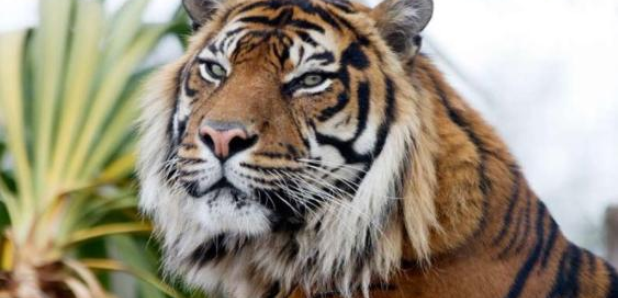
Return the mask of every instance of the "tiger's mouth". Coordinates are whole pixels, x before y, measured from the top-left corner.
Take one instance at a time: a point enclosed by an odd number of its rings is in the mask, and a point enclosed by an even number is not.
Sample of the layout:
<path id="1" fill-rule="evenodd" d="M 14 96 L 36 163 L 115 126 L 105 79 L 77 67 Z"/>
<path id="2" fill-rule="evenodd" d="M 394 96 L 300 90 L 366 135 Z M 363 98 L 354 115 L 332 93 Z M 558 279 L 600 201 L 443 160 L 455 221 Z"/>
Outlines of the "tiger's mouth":
<path id="1" fill-rule="evenodd" d="M 280 180 L 277 185 L 264 185 L 261 187 L 250 183 L 232 175 L 223 170 L 217 171 L 215 170 L 210 173 L 219 178 L 213 182 L 213 179 L 201 179 L 192 175 L 184 176 L 179 176 L 177 181 L 183 190 L 188 194 L 190 198 L 199 201 L 205 200 L 211 202 L 221 199 L 228 200 L 238 206 L 244 206 L 248 204 L 255 203 L 261 205 L 285 218 L 298 217 L 302 212 L 295 202 L 282 188 L 285 185 L 290 186 L 293 182 L 285 180 Z M 178 169 L 182 173 L 187 170 Z"/>
<path id="2" fill-rule="evenodd" d="M 242 196 L 244 197 L 248 196 L 241 191 L 241 190 L 236 187 L 224 176 L 207 189 L 201 190 L 199 186 L 199 181 L 187 181 L 181 182 L 186 192 L 192 197 L 197 199 L 202 198 L 210 194 L 214 194 L 214 197 L 217 197 L 222 190 L 226 190 L 236 197 Z"/>
<path id="3" fill-rule="evenodd" d="M 210 192 L 219 191 L 222 189 L 229 189 L 232 191 L 240 191 L 230 183 L 226 177 L 223 177 L 210 188 L 207 192 Z"/>

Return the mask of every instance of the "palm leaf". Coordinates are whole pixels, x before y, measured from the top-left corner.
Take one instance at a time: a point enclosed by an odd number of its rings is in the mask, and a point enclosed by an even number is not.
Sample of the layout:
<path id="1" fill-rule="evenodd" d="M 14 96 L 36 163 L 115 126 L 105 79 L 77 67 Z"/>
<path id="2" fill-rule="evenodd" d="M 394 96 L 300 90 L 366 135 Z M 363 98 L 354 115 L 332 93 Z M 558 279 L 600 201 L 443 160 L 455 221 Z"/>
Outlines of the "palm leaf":
<path id="1" fill-rule="evenodd" d="M 72 234 L 72 236 L 67 242 L 62 245 L 66 247 L 78 244 L 81 242 L 91 239 L 100 237 L 120 234 L 135 233 L 140 233 L 149 232 L 153 229 L 150 225 L 141 223 L 120 223 L 118 224 L 111 224 L 93 227 L 93 228 L 78 231 Z"/>
<path id="2" fill-rule="evenodd" d="M 33 179 L 30 160 L 27 153 L 23 106 L 24 99 L 21 79 L 23 74 L 21 66 L 26 36 L 26 32 L 16 32 L 0 35 L 0 81 L 0 106 L 5 122 L 5 128 L 7 139 L 7 147 L 13 158 L 17 186 L 20 191 L 19 195 L 21 208 L 17 208 L 16 203 L 12 203 L 13 212 L 9 212 L 14 223 L 20 224 L 24 221 L 30 220 L 34 215 L 35 204 L 33 194 Z M 24 237 L 27 232 L 27 227 L 20 225 L 23 229 L 15 229 L 16 237 Z M 4 185 L 2 193 L 3 200 L 8 200 L 12 196 Z"/>
<path id="3" fill-rule="evenodd" d="M 181 296 L 149 272 L 156 272 L 156 259 L 139 256 L 139 234 L 150 232 L 150 224 L 141 222 L 136 211 L 136 196 L 132 174 L 135 160 L 134 121 L 136 117 L 141 80 L 150 72 L 138 68 L 164 35 L 173 30 L 183 30 L 178 20 L 168 25 L 148 25 L 142 23 L 142 15 L 149 0 L 130 0 L 114 16 L 107 16 L 100 0 L 40 0 L 40 26 L 34 30 L 0 34 L 0 148 L 0 202 L 3 206 L 0 215 L 8 214 L 9 230 L 0 236 L 0 271 L 6 271 L 9 277 L 19 273 L 11 270 L 19 265 L 31 266 L 34 271 L 44 268 L 59 268 L 53 274 L 62 281 L 58 288 L 77 297 L 108 297 L 105 275 L 95 274 L 90 269 L 120 270 L 141 278 L 136 291 L 149 297 Z M 85 247 L 93 248 L 98 256 L 109 257 L 105 242 L 100 238 L 124 240 L 109 240 L 136 256 L 133 260 L 114 261 L 109 259 L 93 260 L 78 259 Z M 2 163 L 6 154 L 11 162 L 7 170 Z M 117 239 L 119 234 L 131 235 Z"/>
<path id="4" fill-rule="evenodd" d="M 60 122 L 55 147 L 53 162 L 49 179 L 51 183 L 57 182 L 64 170 L 70 155 L 70 149 L 75 140 L 84 116 L 84 111 L 87 107 L 88 100 L 93 84 L 99 58 L 99 48 L 103 27 L 103 14 L 102 7 L 95 1 L 79 1 L 72 45 L 69 58 L 67 76 L 64 89 L 63 107 L 60 112 Z"/>
<path id="5" fill-rule="evenodd" d="M 68 41 L 69 25 L 71 17 L 72 0 L 55 0 L 53 1 L 41 1 L 41 21 L 40 28 L 36 35 L 38 45 L 35 51 L 37 59 L 37 70 L 35 78 L 35 118 L 35 136 L 34 141 L 35 161 L 35 193 L 36 197 L 51 198 L 50 192 L 54 190 L 47 187 L 47 180 L 45 176 L 48 168 L 54 134 L 53 130 L 58 99 L 60 94 L 65 66 L 65 54 Z M 55 13 L 44 13 L 52 10 Z"/>

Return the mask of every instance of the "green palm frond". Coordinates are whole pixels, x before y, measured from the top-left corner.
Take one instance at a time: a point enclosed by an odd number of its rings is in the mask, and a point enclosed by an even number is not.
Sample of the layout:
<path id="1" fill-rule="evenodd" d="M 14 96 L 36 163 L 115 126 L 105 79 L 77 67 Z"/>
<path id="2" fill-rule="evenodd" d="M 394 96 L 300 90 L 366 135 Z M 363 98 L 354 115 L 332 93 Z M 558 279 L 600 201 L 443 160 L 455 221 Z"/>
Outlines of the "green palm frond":
<path id="1" fill-rule="evenodd" d="M 140 83 L 149 71 L 139 71 L 139 66 L 164 35 L 184 31 L 178 21 L 168 25 L 144 24 L 141 19 L 149 0 L 130 0 L 113 16 L 107 16 L 101 2 L 94 0 L 40 0 L 40 25 L 33 30 L 0 34 L 0 203 L 0 228 L 5 229 L 0 237 L 0 272 L 11 275 L 18 266 L 31 266 L 37 274 L 35 283 L 21 286 L 35 287 L 50 282 L 44 275 L 56 265 L 65 269 L 53 273 L 64 277 L 53 284 L 58 293 L 70 293 L 74 296 L 107 297 L 104 280 L 90 269 L 118 270 L 132 274 L 143 280 L 139 282 L 139 293 L 148 297 L 181 296 L 177 292 L 156 278 L 156 257 L 147 258 L 140 252 L 137 239 L 148 239 L 149 224 L 143 223 L 136 213 L 135 185 L 132 178 L 135 142 L 133 124 L 137 114 L 137 99 L 140 95 Z M 100 248 L 103 258 L 84 260 L 76 257 L 95 253 L 81 247 L 99 237 L 105 239 Z M 109 245 L 122 248 L 126 253 L 122 263 L 109 259 Z M 139 236 L 114 236 L 135 234 Z"/>

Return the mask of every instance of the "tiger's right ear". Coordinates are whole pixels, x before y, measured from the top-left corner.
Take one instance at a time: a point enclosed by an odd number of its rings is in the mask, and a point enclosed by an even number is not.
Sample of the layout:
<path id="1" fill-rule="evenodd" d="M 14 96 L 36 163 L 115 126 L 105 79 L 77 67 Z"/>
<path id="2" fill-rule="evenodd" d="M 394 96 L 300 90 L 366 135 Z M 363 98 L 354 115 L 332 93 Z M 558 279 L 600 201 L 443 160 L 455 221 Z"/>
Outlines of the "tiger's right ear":
<path id="1" fill-rule="evenodd" d="M 200 27 L 211 19 L 222 4 L 223 0 L 183 0 L 183 5 L 188 14 L 191 19 L 194 31 L 200 28 Z"/>
<path id="2" fill-rule="evenodd" d="M 433 10 L 433 0 L 385 0 L 372 10 L 371 15 L 376 22 L 376 26 L 382 36 L 393 52 L 399 55 L 402 59 L 406 60 L 414 57 L 418 52 L 421 45 L 420 33 L 427 25 L 432 18 Z"/>

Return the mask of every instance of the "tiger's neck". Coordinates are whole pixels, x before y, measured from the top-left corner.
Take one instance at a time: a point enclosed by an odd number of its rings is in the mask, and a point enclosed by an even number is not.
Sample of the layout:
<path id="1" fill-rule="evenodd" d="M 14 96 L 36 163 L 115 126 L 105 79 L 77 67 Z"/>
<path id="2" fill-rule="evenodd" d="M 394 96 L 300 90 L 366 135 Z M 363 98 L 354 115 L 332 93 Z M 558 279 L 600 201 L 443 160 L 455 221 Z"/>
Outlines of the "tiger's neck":
<path id="1" fill-rule="evenodd" d="M 473 240 L 477 243 L 490 235 L 491 230 L 501 224 L 499 215 L 508 212 L 503 208 L 519 198 L 513 198 L 513 184 L 521 185 L 522 196 L 529 192 L 528 186 L 520 174 L 518 167 L 505 145 L 493 130 L 444 80 L 441 74 L 426 57 L 420 56 L 416 59 L 414 67 L 410 70 L 412 81 L 420 95 L 432 108 L 431 126 L 435 129 L 435 143 L 433 155 L 435 167 L 437 186 L 434 197 L 437 218 L 440 229 L 433 229 L 430 238 L 430 251 L 432 256 L 446 254 L 463 246 Z"/>
<path id="2" fill-rule="evenodd" d="M 436 215 L 440 229 L 433 229 L 429 242 L 432 263 L 444 259 L 451 260 L 460 256 L 472 257 L 470 251 L 492 257 L 489 261 L 512 259 L 519 259 L 523 260 L 544 241 L 563 246 L 568 244 L 544 205 L 534 194 L 506 146 L 493 130 L 444 80 L 441 74 L 426 57 L 419 56 L 409 71 L 413 84 L 423 99 L 427 101 L 432 108 L 432 116 L 430 125 L 434 127 L 436 144 L 433 155 L 437 184 L 434 197 Z M 412 250 L 404 248 L 404 260 L 418 261 Z M 512 270 L 517 270 L 519 266 L 512 266 Z"/>

